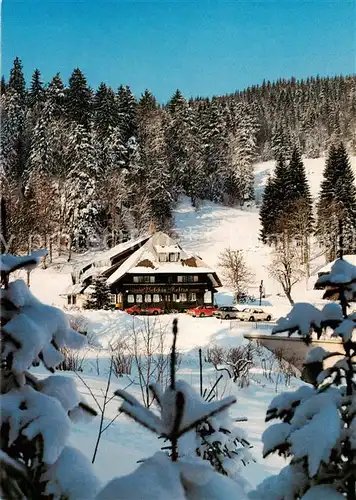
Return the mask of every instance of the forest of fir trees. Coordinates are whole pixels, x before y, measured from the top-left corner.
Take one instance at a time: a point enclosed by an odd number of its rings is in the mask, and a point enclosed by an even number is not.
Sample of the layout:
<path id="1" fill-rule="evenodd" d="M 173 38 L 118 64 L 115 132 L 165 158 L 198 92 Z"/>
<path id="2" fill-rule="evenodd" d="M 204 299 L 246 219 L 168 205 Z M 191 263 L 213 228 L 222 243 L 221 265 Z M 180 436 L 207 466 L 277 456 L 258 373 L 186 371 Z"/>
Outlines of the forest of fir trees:
<path id="1" fill-rule="evenodd" d="M 273 174 L 268 177 L 260 209 L 261 232 L 260 237 L 262 242 L 274 248 L 278 263 L 278 267 L 283 268 L 282 273 L 292 279 L 293 271 L 290 267 L 303 265 L 304 270 L 303 274 L 308 278 L 310 274 L 310 264 L 313 258 L 324 254 L 327 262 L 332 261 L 337 258 L 340 247 L 340 241 L 344 242 L 342 249 L 344 254 L 356 254 L 356 189 L 355 178 L 344 143 L 340 141 L 331 144 L 326 158 L 320 190 L 317 199 L 313 200 L 311 194 L 300 150 L 295 146 L 288 160 L 280 153 Z"/>
<path id="2" fill-rule="evenodd" d="M 82 71 L 78 68 L 73 71 L 66 86 L 58 73 L 47 85 L 43 83 L 39 69 L 35 70 L 29 83 L 25 82 L 21 61 L 16 58 L 7 80 L 3 77 L 1 83 L 1 104 L 2 122 L 1 133 L 2 159 L 1 186 L 6 198 L 8 220 L 17 237 L 11 241 L 7 251 L 25 251 L 32 245 L 69 251 L 82 251 L 93 245 L 114 244 L 131 235 L 145 232 L 151 227 L 169 232 L 172 228 L 172 210 L 182 194 L 186 195 L 195 207 L 204 199 L 231 205 L 240 205 L 253 200 L 254 162 L 276 158 L 278 164 L 276 172 L 287 162 L 296 179 L 301 171 L 301 155 L 318 158 L 342 137 L 347 152 L 356 152 L 356 77 L 311 78 L 303 81 L 281 80 L 274 83 L 267 82 L 234 94 L 219 97 L 186 99 L 178 89 L 166 105 L 159 104 L 148 89 L 137 99 L 128 86 L 121 85 L 116 91 L 102 82 L 96 90 L 90 88 Z M 311 231 L 310 194 L 304 191 L 289 199 L 299 215 L 292 232 Z M 321 200 L 318 215 L 323 212 Z"/>

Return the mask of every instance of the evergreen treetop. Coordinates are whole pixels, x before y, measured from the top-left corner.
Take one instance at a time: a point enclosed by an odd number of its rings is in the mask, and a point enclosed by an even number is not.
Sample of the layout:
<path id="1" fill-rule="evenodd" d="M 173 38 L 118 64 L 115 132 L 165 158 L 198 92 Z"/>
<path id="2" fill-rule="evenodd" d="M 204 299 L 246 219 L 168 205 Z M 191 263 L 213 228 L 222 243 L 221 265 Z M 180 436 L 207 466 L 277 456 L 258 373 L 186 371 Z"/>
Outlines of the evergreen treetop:
<path id="1" fill-rule="evenodd" d="M 21 60 L 17 56 L 13 62 L 13 66 L 10 71 L 10 75 L 8 85 L 9 88 L 18 93 L 19 96 L 24 100 L 26 92 L 25 84 L 25 80 L 23 72 L 23 68 Z"/>
<path id="2" fill-rule="evenodd" d="M 66 94 L 66 105 L 68 117 L 75 122 L 88 128 L 90 124 L 92 107 L 92 93 L 90 89 L 87 85 L 87 81 L 85 76 L 79 68 L 76 68 L 72 73 L 69 80 L 69 85 Z"/>

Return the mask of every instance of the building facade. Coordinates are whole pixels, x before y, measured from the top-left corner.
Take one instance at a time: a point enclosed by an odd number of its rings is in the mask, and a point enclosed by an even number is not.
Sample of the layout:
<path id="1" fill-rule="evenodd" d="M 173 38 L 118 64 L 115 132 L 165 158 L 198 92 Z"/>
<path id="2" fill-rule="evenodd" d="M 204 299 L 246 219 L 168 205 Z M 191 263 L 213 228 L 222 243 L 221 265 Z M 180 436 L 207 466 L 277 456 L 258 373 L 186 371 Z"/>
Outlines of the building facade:
<path id="1" fill-rule="evenodd" d="M 124 248 L 110 249 L 111 262 L 102 258 L 95 261 L 91 266 L 87 264 L 84 268 L 84 272 L 77 272 L 73 280 L 73 289 L 77 289 L 82 286 L 81 294 L 89 293 L 93 277 L 99 274 L 105 276 L 112 295 L 112 302 L 117 308 L 124 309 L 133 305 L 146 306 L 157 306 L 167 310 L 178 309 L 184 309 L 198 305 L 210 304 L 214 303 L 214 295 L 221 282 L 216 272 L 211 268 L 199 257 L 185 250 L 169 236 L 159 231 L 147 238 L 143 238 L 140 244 L 133 241 L 131 247 L 126 243 Z M 100 267 L 96 264 L 104 261 L 105 265 Z M 68 304 L 70 299 L 67 291 Z"/>

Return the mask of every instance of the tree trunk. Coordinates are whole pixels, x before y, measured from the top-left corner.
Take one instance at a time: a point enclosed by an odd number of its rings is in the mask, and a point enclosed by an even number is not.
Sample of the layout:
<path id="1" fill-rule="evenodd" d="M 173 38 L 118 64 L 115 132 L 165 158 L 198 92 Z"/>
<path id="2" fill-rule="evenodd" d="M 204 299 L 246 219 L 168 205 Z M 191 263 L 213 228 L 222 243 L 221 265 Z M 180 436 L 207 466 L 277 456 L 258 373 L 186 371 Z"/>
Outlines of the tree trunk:
<path id="1" fill-rule="evenodd" d="M 293 299 L 291 295 L 291 290 L 287 288 L 287 290 L 285 287 L 284 292 L 285 290 L 285 294 L 289 301 L 291 306 L 295 306 L 293 305 L 295 304 Z"/>

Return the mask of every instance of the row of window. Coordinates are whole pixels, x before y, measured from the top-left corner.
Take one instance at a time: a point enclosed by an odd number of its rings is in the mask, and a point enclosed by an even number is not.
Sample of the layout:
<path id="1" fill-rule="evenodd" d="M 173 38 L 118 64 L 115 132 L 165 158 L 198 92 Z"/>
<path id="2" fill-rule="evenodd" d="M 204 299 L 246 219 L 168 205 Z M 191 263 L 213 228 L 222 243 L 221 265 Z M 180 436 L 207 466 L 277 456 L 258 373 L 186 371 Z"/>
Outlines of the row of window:
<path id="1" fill-rule="evenodd" d="M 157 277 L 150 275 L 145 275 L 141 276 L 133 276 L 133 282 L 136 283 L 155 283 L 155 278 Z M 198 282 L 199 281 L 199 277 L 195 275 L 196 276 L 188 275 L 185 275 L 181 276 L 177 276 L 177 282 L 180 283 Z M 169 277 L 169 281 L 173 281 L 171 277 Z"/>
<path id="2" fill-rule="evenodd" d="M 186 293 L 182 293 L 169 295 L 153 294 L 128 294 L 127 298 L 127 302 L 131 304 L 137 303 L 138 304 L 145 302 L 146 303 L 156 303 L 165 302 L 187 302 L 189 297 L 189 302 L 195 302 L 197 298 L 195 293 L 193 292 L 188 294 Z"/>

